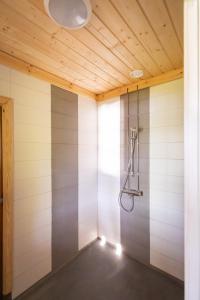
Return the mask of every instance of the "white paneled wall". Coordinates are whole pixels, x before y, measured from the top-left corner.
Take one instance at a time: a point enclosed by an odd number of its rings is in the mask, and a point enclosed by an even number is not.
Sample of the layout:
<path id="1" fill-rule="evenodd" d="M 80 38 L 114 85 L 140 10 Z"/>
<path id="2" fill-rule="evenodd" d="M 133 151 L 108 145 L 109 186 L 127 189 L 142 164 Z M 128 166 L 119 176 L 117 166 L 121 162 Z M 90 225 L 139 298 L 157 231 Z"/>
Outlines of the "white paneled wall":
<path id="1" fill-rule="evenodd" d="M 183 183 L 184 179 L 183 160 L 183 86 L 183 79 L 175 81 L 150 88 L 150 241 L 151 253 L 150 258 L 151 264 L 178 278 L 183 279 L 184 275 L 184 187 Z"/>
<path id="2" fill-rule="evenodd" d="M 51 201 L 51 96 L 49 84 L 25 75 L 0 65 L 0 95 L 10 97 L 14 100 L 14 177 L 15 181 L 14 190 L 14 298 L 51 271 L 51 234 L 52 228 Z M 184 240 L 183 214 L 184 209 L 183 200 L 183 80 L 177 80 L 150 89 L 150 216 L 151 264 L 183 280 Z M 104 235 L 108 241 L 114 244 L 120 242 L 120 209 L 117 201 L 120 187 L 120 97 L 98 104 L 98 117 L 96 102 L 85 97 L 79 96 L 78 101 L 78 163 L 79 181 L 78 185 L 79 197 L 78 207 L 79 219 L 79 250 L 91 242 L 98 236 Z"/>
<path id="3" fill-rule="evenodd" d="M 120 211 L 117 199 L 119 194 L 120 186 L 120 98 L 118 97 L 104 103 L 99 104 L 98 109 L 98 212 L 99 230 L 98 232 L 99 236 L 104 235 L 108 241 L 114 244 L 116 243 L 120 243 Z"/>
<path id="4" fill-rule="evenodd" d="M 79 95 L 78 102 L 78 139 L 79 143 L 78 152 L 78 156 L 79 188 L 78 186 L 79 194 L 79 198 L 78 202 L 79 210 L 79 249 L 84 247 L 95 239 L 97 238 L 97 106 L 96 101 L 87 98 Z"/>
<path id="5" fill-rule="evenodd" d="M 185 125 L 184 129 L 185 143 L 184 151 L 185 151 L 185 204 L 185 300 L 200 300 L 200 0 L 184 0 L 184 100 L 185 108 L 184 113 Z"/>
<path id="6" fill-rule="evenodd" d="M 38 80 L 0 65 L 0 95 L 13 98 L 14 104 L 14 255 L 13 259 L 14 269 L 14 278 L 13 283 L 14 289 L 13 294 L 14 298 L 44 276 L 51 271 L 51 171 L 51 103 L 50 86 L 48 83 Z"/>

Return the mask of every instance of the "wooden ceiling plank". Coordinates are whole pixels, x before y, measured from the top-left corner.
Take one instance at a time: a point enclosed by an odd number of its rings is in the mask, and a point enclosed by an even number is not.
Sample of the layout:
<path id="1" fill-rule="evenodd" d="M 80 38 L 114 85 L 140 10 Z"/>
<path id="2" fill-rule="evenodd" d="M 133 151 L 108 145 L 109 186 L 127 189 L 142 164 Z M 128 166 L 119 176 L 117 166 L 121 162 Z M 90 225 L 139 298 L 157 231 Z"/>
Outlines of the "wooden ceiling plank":
<path id="1" fill-rule="evenodd" d="M 103 0 L 105 1 L 97 0 L 92 0 L 92 6 L 95 13 L 104 24 L 109 28 L 110 28 L 113 33 L 119 40 L 133 54 L 142 65 L 144 65 L 148 72 L 152 75 L 157 75 L 161 73 L 160 69 L 158 67 L 149 55 L 133 33 L 127 24 L 113 5 L 109 0 Z"/>
<path id="2" fill-rule="evenodd" d="M 128 66 L 127 66 L 118 58 L 110 52 L 108 48 L 107 48 L 87 30 L 84 28 L 79 29 L 79 30 L 71 32 L 71 36 L 72 35 L 81 42 L 88 47 L 94 52 L 104 59 L 117 69 L 124 77 L 124 81 L 130 81 L 129 74 L 131 70 Z"/>
<path id="3" fill-rule="evenodd" d="M 75 37 L 78 41 L 80 41 L 87 47 L 94 52 L 97 51 L 96 54 L 107 61 L 107 63 L 113 62 L 112 63 L 112 65 L 117 67 L 120 71 L 125 77 L 126 78 L 124 82 L 130 79 L 128 75 L 131 70 L 119 59 L 109 51 L 108 50 L 101 42 L 83 28 L 82 29 L 74 31 L 70 31 L 70 34 Z M 42 0 L 28 0 L 32 3 L 33 3 L 44 12 L 44 8 L 42 3 Z M 114 72 L 112 71 L 111 75 Z M 119 73 L 118 76 L 119 78 Z"/>
<path id="4" fill-rule="evenodd" d="M 148 53 L 156 63 L 161 71 L 164 72 L 171 70 L 173 67 L 168 57 L 164 51 L 157 37 L 148 22 L 136 0 L 110 0 L 117 8 L 126 20 L 132 30 Z"/>
<path id="5" fill-rule="evenodd" d="M 48 60 L 46 55 L 44 58 L 45 59 L 42 59 L 43 57 L 40 52 L 32 48 L 31 48 L 29 52 L 28 49 L 29 48 L 26 43 L 19 42 L 17 38 L 16 39 L 17 35 L 16 36 L 14 39 L 10 38 L 8 40 L 8 35 L 7 35 L 0 33 L 1 41 L 2 41 L 10 45 L 10 47 L 18 47 L 18 50 L 19 58 L 22 59 L 20 52 L 27 51 L 27 53 L 31 53 L 35 59 L 35 60 L 39 59 L 38 60 L 48 61 L 48 64 L 51 66 L 49 57 Z M 65 65 L 65 68 L 66 74 L 70 74 L 71 79 L 76 78 L 83 83 L 85 79 L 83 76 L 72 69 L 68 68 Z M 87 87 L 92 90 L 96 92 L 96 90 L 102 91 L 102 86 L 100 89 L 94 82 L 87 80 Z M 57 62 L 55 62 L 54 66 L 55 74 L 56 70 L 63 70 L 63 66 L 62 68 L 57 66 Z M 29 60 L 28 63 L 30 63 Z"/>
<path id="6" fill-rule="evenodd" d="M 137 81 L 139 82 L 128 85 L 123 86 L 107 92 L 96 95 L 96 100 L 99 101 L 104 101 L 127 93 L 128 92 L 132 92 L 137 90 L 138 87 L 138 89 L 142 89 L 153 86 L 168 82 L 174 80 L 178 79 L 183 77 L 183 68 L 178 69 L 170 71 L 154 77 L 144 80 L 139 80 Z"/>
<path id="7" fill-rule="evenodd" d="M 109 29 L 103 23 L 93 12 L 91 19 L 91 20 L 86 27 L 93 35 L 101 41 L 104 45 L 124 62 L 127 66 L 133 70 L 134 69 L 143 69 L 144 71 L 144 77 L 150 77 L 150 73 L 145 69 L 143 65 L 141 65 L 130 51 L 120 42 L 119 41 Z"/>
<path id="8" fill-rule="evenodd" d="M 97 54 L 102 58 L 106 60 L 107 63 L 112 65 L 113 67 L 117 66 L 117 70 L 115 71 L 121 72 L 121 78 L 123 74 L 123 77 L 124 78 L 123 82 L 127 82 L 128 79 L 129 81 L 128 73 L 129 75 L 130 70 L 125 64 L 114 55 L 101 43 L 96 39 L 93 35 L 89 34 L 85 28 L 81 28 L 81 29 L 73 31 L 70 31 L 70 34 L 83 43 L 84 45 Z M 39 5 L 40 8 L 42 8 L 44 13 L 47 14 L 44 10 L 43 5 Z M 39 0 L 37 1 L 41 1 L 43 0 Z"/>
<path id="9" fill-rule="evenodd" d="M 33 57 L 37 58 L 41 61 L 43 61 L 48 65 L 53 68 L 57 69 L 61 69 L 61 64 L 44 54 L 26 44 L 21 41 L 17 40 L 15 36 L 15 38 L 12 37 L 12 35 L 8 35 L 6 31 L 6 33 L 1 31 L 1 26 L 0 29 L 0 39 L 1 43 L 5 43 L 10 46 L 10 47 L 12 51 L 12 47 L 15 47 L 15 49 L 18 49 L 20 55 L 20 51 L 24 52 L 28 54 L 28 53 Z"/>
<path id="10" fill-rule="evenodd" d="M 95 98 L 95 94 L 89 91 L 71 83 L 66 80 L 47 72 L 20 60 L 5 53 L 1 51 L 0 52 L 0 63 L 7 66 L 15 69 L 22 72 L 33 76 L 42 80 L 48 81 L 50 83 L 67 90 L 76 93 L 91 97 L 91 98 Z"/>
<path id="11" fill-rule="evenodd" d="M 58 70 L 63 71 L 63 67 L 61 68 L 55 60 L 55 62 L 46 56 L 41 55 L 41 52 L 27 46 L 27 43 L 18 42 L 20 41 L 17 38 L 17 34 L 14 34 L 14 39 L 13 37 L 9 37 L 8 39 L 8 35 L 3 33 L 0 33 L 1 41 L 7 43 L 5 44 L 9 44 L 12 50 L 12 47 L 18 48 L 19 58 L 22 59 L 20 52 L 26 51 L 27 53 L 31 53 L 32 56 L 37 60 L 37 59 L 40 60 L 47 61 L 50 66 L 54 65 L 55 73 L 57 69 Z M 72 69 L 68 68 L 65 65 L 65 70 L 68 75 L 70 74 L 71 78 L 76 78 L 83 83 L 85 79 L 86 78 Z M 100 89 L 94 82 L 87 80 L 87 87 L 91 89 L 92 90 L 102 90 L 102 86 Z"/>
<path id="12" fill-rule="evenodd" d="M 101 81 L 96 75 L 91 73 L 81 66 L 75 63 L 65 56 L 60 54 L 57 50 L 52 47 L 50 43 L 51 41 L 46 41 L 47 35 L 39 29 L 27 20 L 18 17 L 18 16 L 15 12 L 10 10 L 6 5 L 0 3 L 0 9 L 3 13 L 3 17 L 1 14 L 1 19 L 5 18 L 5 25 L 1 26 L 2 31 L 17 41 L 19 40 L 33 48 L 34 48 L 41 52 L 45 55 L 46 54 L 60 63 L 63 70 L 66 68 L 71 70 L 71 72 L 76 72 L 78 77 L 80 73 L 82 76 L 87 78 L 90 83 L 100 88 L 103 87 L 105 88 L 109 86 Z M 99 79 L 97 83 L 97 78 Z"/>
<path id="13" fill-rule="evenodd" d="M 163 0 L 156 0 L 152 1 L 146 0 L 138 0 L 138 2 L 141 6 L 147 18 L 151 24 L 158 38 L 173 64 L 174 68 L 180 68 L 183 64 L 183 54 L 178 40 L 169 16 L 165 6 Z"/>
<path id="14" fill-rule="evenodd" d="M 62 78 L 70 82 L 73 78 L 73 82 L 83 88 L 88 87 L 86 88 L 94 93 L 97 93 L 97 88 L 90 85 L 86 82 L 84 78 L 81 79 L 73 76 L 72 75 L 71 71 L 69 77 L 69 72 L 64 73 L 58 68 L 52 67 L 50 63 L 46 64 L 46 60 L 41 59 L 39 55 L 32 56 L 33 51 L 29 51 L 26 45 L 21 46 L 23 45 L 21 43 L 7 39 L 5 41 L 5 37 L 0 33 L 0 49 L 4 52 L 10 55 L 18 58 L 28 63 L 46 71 Z M 102 92 L 102 88 L 99 92 L 100 93 Z"/>
<path id="15" fill-rule="evenodd" d="M 116 90 L 114 87 L 134 85 L 136 81 L 130 80 L 129 73 L 131 69 L 143 69 L 145 80 L 152 75 L 158 75 L 171 68 L 179 68 L 182 64 L 182 17 L 180 12 L 182 5 L 180 0 L 173 1 L 169 0 L 156 0 L 152 1 L 144 0 L 91 0 L 92 4 L 95 9 L 89 24 L 84 28 L 77 31 L 68 31 L 56 25 L 47 15 L 44 9 L 43 0 L 1 0 L 0 5 L 0 21 L 1 27 L 0 39 L 2 36 L 4 50 L 10 45 L 16 55 L 25 60 L 34 64 L 38 61 L 37 67 L 51 71 L 76 83 L 99 94 L 106 91 Z M 142 2 L 147 3 L 144 10 Z M 154 13 L 156 17 L 149 17 Z M 7 52 L 12 53 L 8 48 Z M 5 4 L 2 11 L 3 3 Z"/>
<path id="16" fill-rule="evenodd" d="M 104 86 L 108 88 L 112 86 L 114 86 L 109 82 L 109 78 L 105 78 L 102 74 L 100 74 L 95 66 L 86 60 L 84 58 L 80 59 L 80 56 L 75 52 L 69 48 L 66 48 L 63 44 L 56 40 L 46 33 L 42 31 L 32 23 L 28 22 L 28 20 L 22 20 L 21 24 L 22 23 L 26 23 L 26 29 L 23 30 L 27 32 L 29 31 L 31 35 L 35 38 L 40 39 L 39 38 L 43 40 L 43 43 L 48 43 L 48 47 L 63 55 L 63 57 L 68 58 L 71 62 L 71 60 L 77 64 L 78 64 L 79 72 L 81 72 L 79 66 L 83 67 L 82 72 L 84 71 L 86 76 L 89 78 L 95 79 L 98 75 L 98 82 L 102 84 L 102 86 Z M 6 5 L 10 3 L 10 1 L 3 1 L 7 4 Z M 20 24 L 19 20 L 14 19 L 19 22 L 17 23 L 19 27 Z M 19 10 L 19 6 L 14 5 L 14 7 L 18 7 Z M 22 26 L 20 26 L 20 28 L 22 31 Z M 13 5 L 14 0 L 12 2 Z"/>
<path id="17" fill-rule="evenodd" d="M 19 12 L 23 13 L 23 15 L 31 21 L 39 26 L 45 31 L 51 34 L 54 38 L 54 40 L 58 40 L 62 43 L 67 47 L 74 51 L 75 53 L 79 55 L 79 62 L 83 58 L 91 64 L 94 65 L 95 70 L 97 67 L 98 75 L 105 79 L 114 86 L 118 86 L 120 84 L 120 80 L 122 77 L 121 83 L 125 82 L 124 81 L 124 77 L 114 68 L 88 48 L 83 44 L 77 40 L 67 32 L 62 30 L 48 17 L 44 11 L 43 4 L 41 1 L 36 0 L 20 0 L 20 2 L 16 0 L 11 1 L 6 1 L 16 8 L 17 8 Z M 59 32 L 57 35 L 54 33 Z"/>
<path id="18" fill-rule="evenodd" d="M 78 64 L 86 70 L 92 73 L 95 79 L 99 78 L 98 79 L 99 82 L 102 83 L 103 86 L 115 86 L 118 84 L 112 84 L 110 81 L 110 77 L 102 71 L 89 61 L 88 61 L 83 57 L 80 58 L 80 55 L 75 52 L 70 48 L 68 48 L 67 51 L 67 56 L 70 60 L 70 57 L 74 62 Z M 58 48 L 59 50 L 59 51 L 62 55 L 66 56 L 66 46 L 59 41 L 54 38 L 52 38 L 51 44 L 50 44 L 53 50 L 54 49 L 56 52 Z"/>
<path id="19" fill-rule="evenodd" d="M 39 10 L 43 11 L 44 9 L 44 1 L 40 0 L 27 0 L 31 3 L 35 5 L 34 6 L 38 8 Z"/>
<path id="20" fill-rule="evenodd" d="M 117 80 L 118 82 L 119 83 L 126 82 L 128 81 L 126 77 L 118 71 L 116 67 L 112 65 L 111 60 L 109 64 L 105 59 L 105 57 L 100 56 L 91 49 L 86 45 L 84 44 L 79 40 L 70 34 L 70 33 L 63 29 L 62 29 L 57 32 L 55 36 L 58 40 L 62 40 L 63 43 L 69 44 L 72 49 L 77 49 L 95 65 L 102 69 L 105 73 L 109 74 L 110 78 L 110 83 L 111 81 L 113 85 Z"/>
<path id="21" fill-rule="evenodd" d="M 184 1 L 183 0 L 179 0 L 173 1 L 175 0 L 164 0 L 165 4 L 167 7 L 172 21 L 178 38 L 180 42 L 181 47 L 183 50 L 183 17 L 184 13 L 183 10 L 183 5 Z"/>

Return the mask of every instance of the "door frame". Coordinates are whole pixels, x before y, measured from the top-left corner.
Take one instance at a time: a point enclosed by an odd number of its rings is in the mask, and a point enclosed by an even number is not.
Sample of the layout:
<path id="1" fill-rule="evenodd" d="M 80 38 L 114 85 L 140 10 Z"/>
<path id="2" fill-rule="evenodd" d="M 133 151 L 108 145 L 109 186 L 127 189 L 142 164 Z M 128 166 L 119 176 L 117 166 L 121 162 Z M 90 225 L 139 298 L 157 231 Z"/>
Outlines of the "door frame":
<path id="1" fill-rule="evenodd" d="M 13 225 L 13 160 L 13 111 L 13 101 L 9 98 L 0 96 L 0 105 L 2 108 L 2 153 L 3 159 L 2 163 L 3 167 L 3 226 L 3 263 L 2 261 L 3 267 L 3 281 L 2 285 L 3 295 L 9 295 L 12 291 L 12 263 Z"/>

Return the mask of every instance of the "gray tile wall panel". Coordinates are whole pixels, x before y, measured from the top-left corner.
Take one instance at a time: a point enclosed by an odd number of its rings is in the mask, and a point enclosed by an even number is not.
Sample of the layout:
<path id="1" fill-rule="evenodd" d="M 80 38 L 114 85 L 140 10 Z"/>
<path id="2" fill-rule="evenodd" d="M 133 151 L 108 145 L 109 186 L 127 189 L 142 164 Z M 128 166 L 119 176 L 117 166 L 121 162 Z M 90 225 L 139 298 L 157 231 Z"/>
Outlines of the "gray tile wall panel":
<path id="1" fill-rule="evenodd" d="M 141 129 L 139 138 L 140 142 L 139 160 L 140 164 L 140 189 L 143 190 L 144 195 L 141 197 L 135 197 L 135 208 L 133 212 L 129 214 L 121 210 L 120 218 L 121 220 L 121 241 L 123 248 L 128 255 L 141 262 L 148 265 L 150 264 L 150 227 L 149 216 L 150 218 L 149 205 L 150 201 L 149 194 L 149 120 L 149 89 L 144 89 L 139 92 L 139 126 Z M 137 93 L 134 92 L 129 95 L 129 116 L 128 113 L 128 99 L 127 95 L 121 96 L 121 133 L 120 137 L 121 143 L 120 159 L 121 161 L 121 184 L 126 173 L 126 170 L 129 157 L 128 151 L 128 116 L 129 118 L 130 127 L 137 127 Z M 130 186 L 133 188 L 137 188 L 137 183 L 135 179 L 130 179 Z M 125 198 L 124 201 L 128 205 L 130 200 Z"/>
<path id="2" fill-rule="evenodd" d="M 54 270 L 59 268 L 72 258 L 78 251 L 78 96 L 74 94 L 53 86 L 51 87 L 52 108 L 51 120 L 52 124 L 52 269 Z"/>

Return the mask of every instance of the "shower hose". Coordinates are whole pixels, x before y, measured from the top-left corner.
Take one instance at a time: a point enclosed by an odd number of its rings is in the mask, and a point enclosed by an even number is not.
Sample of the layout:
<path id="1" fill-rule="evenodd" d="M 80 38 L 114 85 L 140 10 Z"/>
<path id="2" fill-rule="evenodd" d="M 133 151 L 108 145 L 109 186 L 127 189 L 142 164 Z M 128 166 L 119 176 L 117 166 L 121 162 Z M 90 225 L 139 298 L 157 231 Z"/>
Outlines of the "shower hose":
<path id="1" fill-rule="evenodd" d="M 131 204 L 130 208 L 126 208 L 123 203 L 123 194 L 125 193 L 124 190 L 126 189 L 126 185 L 128 181 L 130 175 L 134 176 L 134 174 L 131 174 L 131 165 L 134 171 L 134 158 L 135 148 L 136 138 L 132 138 L 131 141 L 132 142 L 133 140 L 133 145 L 130 157 L 128 164 L 128 165 L 125 178 L 123 182 L 122 187 L 119 194 L 118 201 L 121 208 L 128 213 L 131 213 L 134 209 L 134 197 L 132 194 L 131 199 Z"/>

